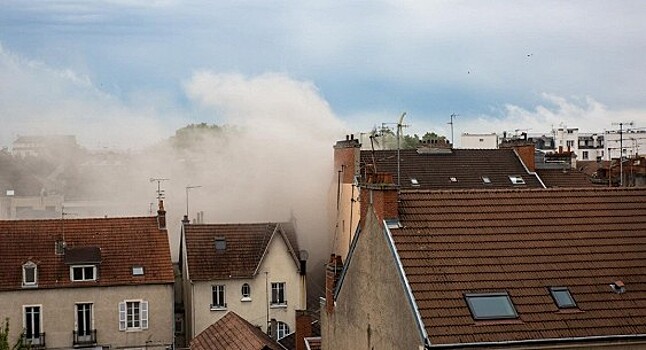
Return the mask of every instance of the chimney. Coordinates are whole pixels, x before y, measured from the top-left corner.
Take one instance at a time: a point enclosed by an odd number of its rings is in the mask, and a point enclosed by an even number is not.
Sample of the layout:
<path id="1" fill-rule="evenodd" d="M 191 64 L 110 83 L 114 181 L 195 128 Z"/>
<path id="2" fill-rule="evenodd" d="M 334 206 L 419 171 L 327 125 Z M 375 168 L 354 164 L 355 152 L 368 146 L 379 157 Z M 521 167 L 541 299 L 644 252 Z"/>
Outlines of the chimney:
<path id="1" fill-rule="evenodd" d="M 334 312 L 335 304 L 334 296 L 335 292 L 343 267 L 342 259 L 339 255 L 331 254 L 329 261 L 326 267 L 325 292 L 326 307 L 326 311 L 330 314 Z"/>
<path id="2" fill-rule="evenodd" d="M 360 195 L 361 208 L 360 210 L 361 226 L 365 220 L 368 208 L 372 205 L 380 223 L 383 219 L 398 218 L 398 190 L 396 185 L 394 184 L 393 175 L 388 173 L 377 173 L 369 176 L 366 183 L 362 188 Z"/>
<path id="3" fill-rule="evenodd" d="M 182 221 L 183 225 L 188 225 L 190 222 L 188 216 L 189 215 L 184 215 Z"/>
<path id="4" fill-rule="evenodd" d="M 354 138 L 354 135 L 346 135 L 346 140 L 337 141 L 334 147 L 334 170 L 336 171 L 343 170 L 341 181 L 345 184 L 352 184 L 354 180 L 354 177 L 359 175 L 360 149 L 361 145 L 358 140 Z"/>
<path id="5" fill-rule="evenodd" d="M 296 327 L 295 334 L 296 350 L 306 350 L 304 338 L 312 336 L 312 317 L 307 310 L 296 310 Z"/>
<path id="6" fill-rule="evenodd" d="M 160 198 L 158 206 L 158 212 L 157 210 L 158 216 L 157 215 L 158 228 L 161 230 L 166 230 L 166 212 L 164 208 L 163 202 Z"/>

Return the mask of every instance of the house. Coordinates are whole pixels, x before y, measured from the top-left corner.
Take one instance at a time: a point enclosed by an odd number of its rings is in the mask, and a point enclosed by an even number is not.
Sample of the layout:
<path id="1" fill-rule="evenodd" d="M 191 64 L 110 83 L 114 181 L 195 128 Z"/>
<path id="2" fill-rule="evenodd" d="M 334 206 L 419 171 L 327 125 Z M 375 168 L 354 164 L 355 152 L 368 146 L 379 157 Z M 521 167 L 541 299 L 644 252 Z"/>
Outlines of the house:
<path id="1" fill-rule="evenodd" d="M 189 341 L 231 311 L 270 334 L 269 326 L 272 320 L 276 320 L 276 338 L 282 338 L 294 329 L 295 311 L 306 308 L 305 271 L 306 254 L 299 251 L 293 226 L 288 223 L 195 224 L 189 224 L 186 219 L 182 226 L 180 249 L 180 263 L 182 271 L 185 317 L 187 328 L 186 336 Z"/>
<path id="2" fill-rule="evenodd" d="M 327 270 L 326 296 L 322 301 L 321 324 L 323 349 L 544 348 L 646 348 L 646 188 L 450 190 L 397 190 L 390 176 L 380 175 L 364 186 L 361 200 L 370 204 L 345 261 L 332 254 Z"/>
<path id="3" fill-rule="evenodd" d="M 165 348 L 173 343 L 173 274 L 163 205 L 161 201 L 157 217 L 133 217 L 78 219 L 20 220 L 0 221 L 0 264 L 3 268 L 0 278 L 0 319 L 8 318 L 10 323 L 10 341 L 23 333 L 25 342 L 36 348 L 102 347 L 107 348 Z"/>
<path id="4" fill-rule="evenodd" d="M 359 141 L 350 135 L 344 140 L 337 141 L 334 147 L 334 168 L 337 182 L 334 194 L 336 198 L 332 207 L 334 227 L 330 231 L 330 246 L 337 255 L 346 256 L 360 218 L 359 184 L 366 182 L 376 172 L 393 174 L 395 183 L 402 189 L 481 189 L 524 188 L 544 188 L 545 186 L 535 172 L 535 147 L 530 143 L 513 145 L 499 149 L 453 149 L 448 143 L 438 140 L 422 143 L 417 149 L 362 151 Z"/>
<path id="5" fill-rule="evenodd" d="M 284 350 L 286 349 L 268 335 L 264 333 L 257 327 L 248 322 L 233 311 L 229 311 L 221 318 L 213 324 L 208 327 L 192 340 L 190 346 L 190 350 Z"/>

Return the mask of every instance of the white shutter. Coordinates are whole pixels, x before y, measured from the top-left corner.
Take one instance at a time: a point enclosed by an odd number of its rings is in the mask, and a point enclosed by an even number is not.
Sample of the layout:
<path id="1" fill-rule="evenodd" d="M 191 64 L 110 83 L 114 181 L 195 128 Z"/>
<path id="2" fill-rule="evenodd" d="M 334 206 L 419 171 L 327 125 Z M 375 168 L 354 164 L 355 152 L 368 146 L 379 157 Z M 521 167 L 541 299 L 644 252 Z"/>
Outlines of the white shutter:
<path id="1" fill-rule="evenodd" d="M 126 303 L 124 302 L 120 302 L 119 305 L 119 330 L 121 331 L 125 331 L 126 329 Z"/>
<path id="2" fill-rule="evenodd" d="M 148 302 L 146 301 L 142 301 L 141 304 L 141 328 L 144 329 L 148 329 Z"/>

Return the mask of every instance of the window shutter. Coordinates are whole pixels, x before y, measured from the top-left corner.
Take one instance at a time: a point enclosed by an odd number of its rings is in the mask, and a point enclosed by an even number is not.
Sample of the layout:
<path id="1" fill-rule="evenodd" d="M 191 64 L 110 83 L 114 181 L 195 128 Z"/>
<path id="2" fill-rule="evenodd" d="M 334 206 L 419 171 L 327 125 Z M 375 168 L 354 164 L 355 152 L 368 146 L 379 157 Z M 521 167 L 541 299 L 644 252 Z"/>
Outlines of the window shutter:
<path id="1" fill-rule="evenodd" d="M 119 305 L 119 330 L 121 331 L 125 331 L 126 329 L 126 303 L 124 302 L 120 302 Z"/>
<path id="2" fill-rule="evenodd" d="M 142 329 L 148 329 L 148 302 L 146 301 L 142 301 L 141 304 L 141 325 Z"/>

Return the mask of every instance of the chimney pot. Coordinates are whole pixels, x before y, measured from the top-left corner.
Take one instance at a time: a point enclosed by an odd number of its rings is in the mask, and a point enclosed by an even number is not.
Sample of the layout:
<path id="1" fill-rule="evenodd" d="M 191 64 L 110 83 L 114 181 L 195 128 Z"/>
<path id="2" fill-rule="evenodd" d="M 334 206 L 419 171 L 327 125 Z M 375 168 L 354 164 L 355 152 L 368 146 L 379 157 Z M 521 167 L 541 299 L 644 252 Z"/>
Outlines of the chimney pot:
<path id="1" fill-rule="evenodd" d="M 166 212 L 164 208 L 163 201 L 164 200 L 159 200 L 158 209 L 157 214 L 158 212 L 157 220 L 158 224 L 158 228 L 161 230 L 166 230 L 166 215 L 165 217 Z"/>

